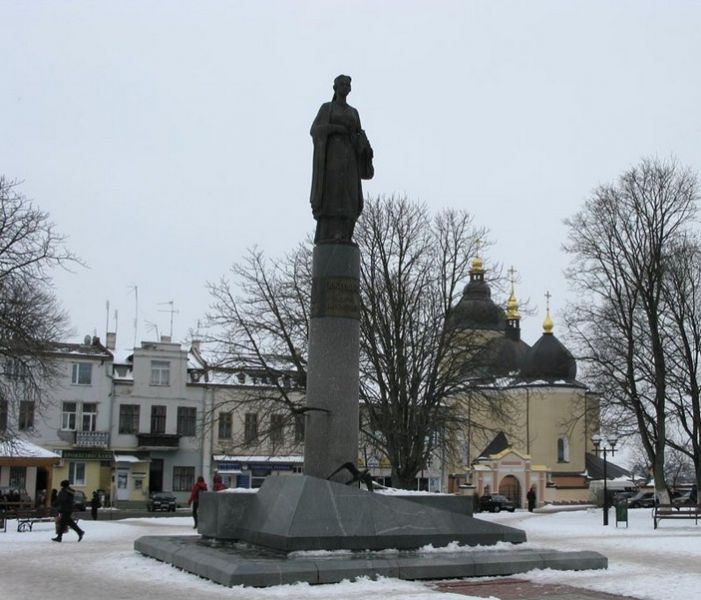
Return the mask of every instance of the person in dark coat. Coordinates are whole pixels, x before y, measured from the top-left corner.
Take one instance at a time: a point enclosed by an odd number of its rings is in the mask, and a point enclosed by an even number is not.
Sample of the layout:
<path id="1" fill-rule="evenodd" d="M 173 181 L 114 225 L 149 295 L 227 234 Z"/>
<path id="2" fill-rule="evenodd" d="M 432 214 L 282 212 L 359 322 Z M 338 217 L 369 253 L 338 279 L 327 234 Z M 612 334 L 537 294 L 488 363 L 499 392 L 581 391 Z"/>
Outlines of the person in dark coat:
<path id="1" fill-rule="evenodd" d="M 196 482 L 193 486 L 190 497 L 187 504 L 192 506 L 192 514 L 194 522 L 194 527 L 192 528 L 197 528 L 198 522 L 198 516 L 199 496 L 200 492 L 209 490 L 205 482 L 203 477 L 199 476 Z"/>
<path id="2" fill-rule="evenodd" d="M 71 516 L 74 509 L 74 491 L 70 486 L 69 480 L 63 480 L 60 485 L 61 489 L 58 493 L 55 506 L 59 516 L 59 520 L 57 536 L 51 539 L 52 541 L 61 542 L 63 533 L 66 532 L 68 527 L 72 528 L 78 535 L 78 542 L 81 541 L 85 533 L 76 523 Z"/>
<path id="3" fill-rule="evenodd" d="M 532 486 L 527 493 L 527 497 L 528 511 L 533 512 L 535 508 L 536 504 L 536 495 L 535 486 Z"/>
<path id="4" fill-rule="evenodd" d="M 92 519 L 97 521 L 98 517 L 98 510 L 101 506 L 100 498 L 97 491 L 93 491 L 92 496 L 90 503 Z"/>

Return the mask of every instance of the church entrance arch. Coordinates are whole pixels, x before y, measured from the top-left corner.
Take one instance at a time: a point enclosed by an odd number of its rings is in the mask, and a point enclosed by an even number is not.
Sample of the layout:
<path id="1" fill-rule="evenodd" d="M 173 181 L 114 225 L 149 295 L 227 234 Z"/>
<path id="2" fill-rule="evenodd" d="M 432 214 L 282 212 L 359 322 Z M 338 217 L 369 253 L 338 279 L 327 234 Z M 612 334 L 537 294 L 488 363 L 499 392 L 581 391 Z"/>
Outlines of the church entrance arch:
<path id="1" fill-rule="evenodd" d="M 508 475 L 504 477 L 499 485 L 499 493 L 505 496 L 514 503 L 514 506 L 521 507 L 521 485 L 518 479 L 512 475 Z"/>

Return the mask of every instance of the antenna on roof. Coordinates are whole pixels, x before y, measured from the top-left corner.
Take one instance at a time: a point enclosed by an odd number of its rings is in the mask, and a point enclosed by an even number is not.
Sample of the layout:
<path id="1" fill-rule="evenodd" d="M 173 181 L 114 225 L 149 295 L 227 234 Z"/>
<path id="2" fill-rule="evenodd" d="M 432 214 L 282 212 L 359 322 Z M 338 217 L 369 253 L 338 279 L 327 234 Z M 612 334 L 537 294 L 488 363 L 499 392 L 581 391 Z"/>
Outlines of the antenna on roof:
<path id="1" fill-rule="evenodd" d="M 158 312 L 170 312 L 170 335 L 171 341 L 173 334 L 173 320 L 174 314 L 179 313 L 179 310 L 174 309 L 174 303 L 173 299 L 168 301 L 158 303 L 158 305 L 168 305 L 171 307 L 166 310 L 159 309 Z"/>
<path id="2" fill-rule="evenodd" d="M 150 321 L 146 321 L 147 329 L 150 331 L 155 331 L 156 336 L 156 340 L 160 340 L 158 325 L 155 323 Z"/>
<path id="3" fill-rule="evenodd" d="M 138 319 L 138 285 L 133 285 L 129 288 L 134 292 L 135 300 L 135 305 L 134 328 L 134 335 L 133 346 L 135 349 L 137 341 Z"/>

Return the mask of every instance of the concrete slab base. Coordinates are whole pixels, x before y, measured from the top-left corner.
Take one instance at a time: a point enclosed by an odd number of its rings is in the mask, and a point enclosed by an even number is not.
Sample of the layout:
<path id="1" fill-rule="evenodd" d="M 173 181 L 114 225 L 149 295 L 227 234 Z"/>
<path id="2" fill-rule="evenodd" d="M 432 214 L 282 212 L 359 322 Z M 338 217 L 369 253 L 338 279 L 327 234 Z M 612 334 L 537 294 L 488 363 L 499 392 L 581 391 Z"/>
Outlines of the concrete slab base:
<path id="1" fill-rule="evenodd" d="M 431 544 L 435 547 L 445 546 L 454 541 L 464 545 L 492 545 L 502 542 L 517 543 L 527 541 L 523 530 L 471 517 L 463 498 L 446 496 L 418 495 L 413 498 L 373 493 L 358 488 L 304 475 L 268 477 L 256 495 L 221 492 L 203 493 L 200 498 L 198 532 L 204 536 L 222 541 L 239 541 L 284 552 L 316 550 L 381 550 L 389 548 L 408 550 Z"/>
<path id="2" fill-rule="evenodd" d="M 241 543 L 225 543 L 196 536 L 144 536 L 135 541 L 135 549 L 143 554 L 226 586 L 238 585 L 263 587 L 300 582 L 314 584 L 333 583 L 362 576 L 376 577 L 381 576 L 412 580 L 514 575 L 534 569 L 581 570 L 607 568 L 608 561 L 603 555 L 588 551 L 567 552 L 519 548 L 487 550 L 480 548 L 473 551 L 426 553 L 415 551 L 330 553 L 322 556 L 306 553 L 285 553 Z"/>

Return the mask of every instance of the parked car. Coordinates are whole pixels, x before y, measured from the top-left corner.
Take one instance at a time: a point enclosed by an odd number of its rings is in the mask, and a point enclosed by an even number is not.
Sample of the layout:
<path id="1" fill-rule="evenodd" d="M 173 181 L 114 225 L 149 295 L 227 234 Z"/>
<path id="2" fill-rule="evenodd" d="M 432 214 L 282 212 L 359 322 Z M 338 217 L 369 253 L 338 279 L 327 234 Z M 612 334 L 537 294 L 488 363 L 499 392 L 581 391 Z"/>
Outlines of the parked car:
<path id="1" fill-rule="evenodd" d="M 74 490 L 74 510 L 79 511 L 85 511 L 87 502 L 86 497 L 83 491 L 79 490 Z"/>
<path id="2" fill-rule="evenodd" d="M 656 498 L 654 492 L 638 492 L 637 494 L 628 499 L 627 503 L 629 508 L 649 508 L 653 507 L 656 503 Z"/>
<path id="3" fill-rule="evenodd" d="M 613 499 L 614 504 L 627 503 L 629 499 L 635 496 L 639 492 L 633 491 L 622 491 L 614 494 Z"/>
<path id="4" fill-rule="evenodd" d="M 148 512 L 158 511 L 159 510 L 173 512 L 176 510 L 177 501 L 175 496 L 170 492 L 165 492 L 155 492 L 151 493 L 147 505 Z"/>
<path id="5" fill-rule="evenodd" d="M 497 494 L 493 494 L 491 495 L 486 495 L 481 497 L 479 503 L 480 511 L 497 512 L 504 510 L 511 512 L 514 512 L 515 506 L 513 502 L 503 495 Z"/>

